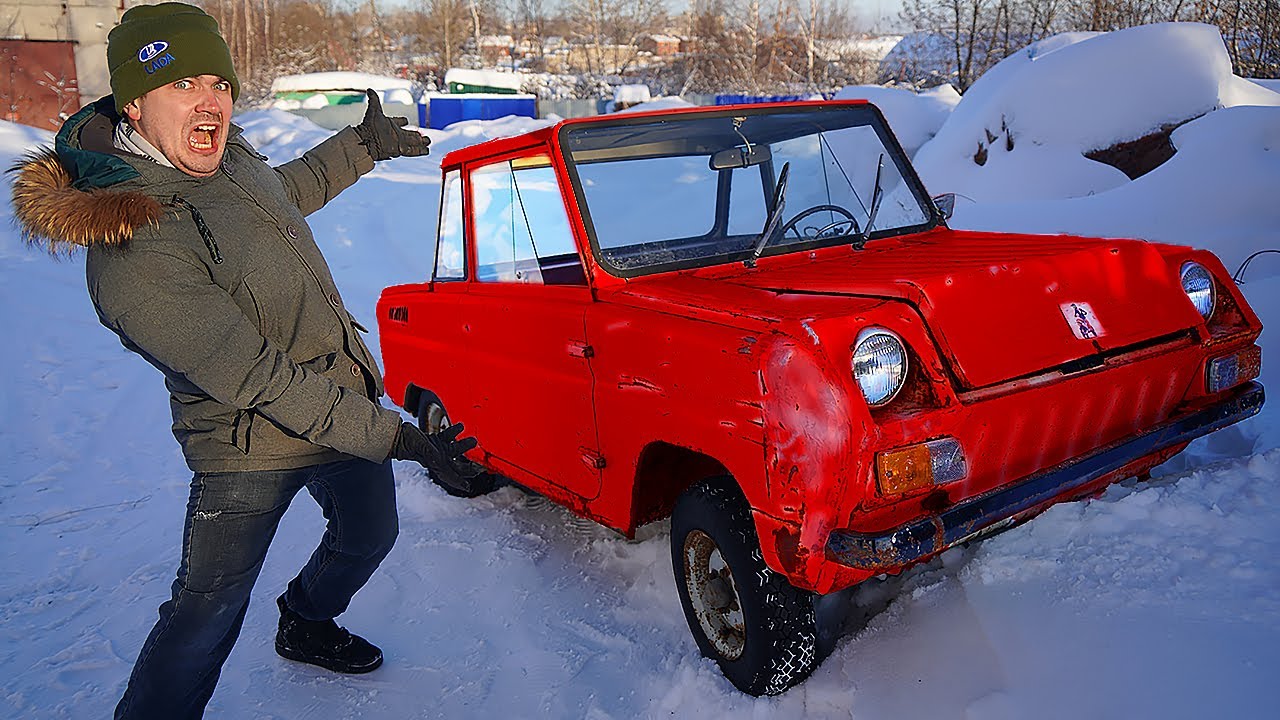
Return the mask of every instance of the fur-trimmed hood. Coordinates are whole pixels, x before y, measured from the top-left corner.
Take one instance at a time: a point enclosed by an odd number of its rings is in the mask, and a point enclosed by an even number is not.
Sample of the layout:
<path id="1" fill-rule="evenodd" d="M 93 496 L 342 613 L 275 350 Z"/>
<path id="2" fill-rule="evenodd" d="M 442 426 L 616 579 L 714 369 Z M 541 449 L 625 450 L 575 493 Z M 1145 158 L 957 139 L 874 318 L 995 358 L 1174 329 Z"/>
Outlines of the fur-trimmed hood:
<path id="1" fill-rule="evenodd" d="M 13 169 L 16 174 L 12 187 L 12 199 L 16 218 L 24 238 L 28 243 L 42 247 L 55 254 L 75 246 L 86 247 L 97 244 L 108 246 L 123 246 L 131 240 L 135 231 L 146 225 L 159 223 L 164 207 L 155 199 L 136 191 L 106 188 L 77 189 L 74 185 L 74 179 L 54 149 L 42 148 L 27 156 Z"/>
<path id="2" fill-rule="evenodd" d="M 21 234 L 28 243 L 57 254 L 75 247 L 124 247 L 142 227 L 158 224 L 166 211 L 177 211 L 183 205 L 175 195 L 200 180 L 113 147 L 113 131 L 120 120 L 112 95 L 89 104 L 66 121 L 58 133 L 53 148 L 41 148 L 25 156 L 9 171 L 16 175 L 12 187 L 12 200 Z M 239 143 L 240 127 L 231 124 L 227 144 Z M 167 195 L 157 195 L 162 185 Z"/>

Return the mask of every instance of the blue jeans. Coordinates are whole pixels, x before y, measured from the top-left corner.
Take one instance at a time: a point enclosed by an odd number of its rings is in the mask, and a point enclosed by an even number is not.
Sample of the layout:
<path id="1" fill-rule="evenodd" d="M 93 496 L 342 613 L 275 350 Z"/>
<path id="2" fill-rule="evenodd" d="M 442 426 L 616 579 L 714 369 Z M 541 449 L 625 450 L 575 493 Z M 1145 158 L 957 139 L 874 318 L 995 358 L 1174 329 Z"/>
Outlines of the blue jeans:
<path id="1" fill-rule="evenodd" d="M 194 474 L 187 508 L 181 561 L 170 599 L 159 607 L 159 619 L 145 642 L 131 674 L 127 688 L 115 711 L 115 718 L 200 718 L 212 694 L 222 667 L 240 632 L 252 590 L 279 522 L 294 496 L 305 486 L 322 509 L 328 525 L 322 539 L 305 566 L 288 585 L 284 598 L 290 609 L 309 620 L 326 620 L 341 614 L 393 546 L 398 531 L 393 474 L 389 461 L 379 464 L 356 458 L 294 470 Z"/>

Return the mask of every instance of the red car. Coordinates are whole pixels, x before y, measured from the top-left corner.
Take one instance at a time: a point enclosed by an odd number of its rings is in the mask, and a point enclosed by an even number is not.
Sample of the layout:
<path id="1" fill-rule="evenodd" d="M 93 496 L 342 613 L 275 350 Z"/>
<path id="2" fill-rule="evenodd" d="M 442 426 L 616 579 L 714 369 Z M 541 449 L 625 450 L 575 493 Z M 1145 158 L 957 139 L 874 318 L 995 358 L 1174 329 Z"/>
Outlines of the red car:
<path id="1" fill-rule="evenodd" d="M 852 100 L 684 109 L 568 120 L 544 129 L 459 150 L 446 155 L 434 271 L 428 282 L 386 288 L 378 305 L 387 390 L 430 431 L 460 420 L 481 443 L 471 457 L 488 469 L 629 537 L 642 525 L 670 516 L 675 583 L 696 643 L 738 688 L 750 694 L 777 694 L 805 678 L 819 662 L 814 599 L 931 558 L 949 547 L 1007 528 L 1058 503 L 1098 492 L 1111 482 L 1146 474 L 1193 439 L 1256 414 L 1261 406 L 1259 321 L 1217 258 L 1207 251 L 1139 241 L 951 231 L 875 106 Z"/>

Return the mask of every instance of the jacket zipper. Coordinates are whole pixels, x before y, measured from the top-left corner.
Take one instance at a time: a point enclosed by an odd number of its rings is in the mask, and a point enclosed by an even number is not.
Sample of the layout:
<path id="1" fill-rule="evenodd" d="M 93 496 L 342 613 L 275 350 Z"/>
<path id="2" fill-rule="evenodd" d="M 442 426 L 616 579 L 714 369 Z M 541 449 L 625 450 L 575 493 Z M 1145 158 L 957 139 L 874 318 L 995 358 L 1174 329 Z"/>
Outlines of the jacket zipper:
<path id="1" fill-rule="evenodd" d="M 171 204 L 179 205 L 188 211 L 191 215 L 199 233 L 203 240 L 214 264 L 220 264 L 224 261 L 216 241 L 198 209 L 192 204 L 176 194 L 171 198 Z"/>

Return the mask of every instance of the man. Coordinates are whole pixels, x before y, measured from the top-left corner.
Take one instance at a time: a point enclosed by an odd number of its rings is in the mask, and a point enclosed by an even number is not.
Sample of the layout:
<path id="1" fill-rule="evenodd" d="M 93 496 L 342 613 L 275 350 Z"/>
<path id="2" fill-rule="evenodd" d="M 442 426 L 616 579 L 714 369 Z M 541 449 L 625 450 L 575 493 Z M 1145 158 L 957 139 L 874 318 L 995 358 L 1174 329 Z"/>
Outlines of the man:
<path id="1" fill-rule="evenodd" d="M 361 125 L 344 129 L 297 160 L 272 169 L 229 121 L 239 85 L 226 44 L 214 19 L 189 4 L 169 3 L 131 8 L 109 35 L 107 52 L 113 94 L 82 109 L 62 126 L 52 150 L 27 159 L 14 184 L 14 206 L 27 239 L 57 252 L 69 246 L 87 246 L 86 274 L 90 295 L 101 322 L 163 374 L 170 394 L 174 433 L 193 472 L 177 579 L 137 660 L 115 717 L 180 718 L 201 716 L 243 622 L 251 591 L 279 520 L 295 494 L 305 486 L 327 517 L 327 530 L 313 555 L 279 598 L 278 654 L 348 674 L 371 671 L 382 663 L 382 651 L 333 622 L 391 549 L 398 531 L 390 459 L 418 460 L 444 485 L 469 490 L 476 467 L 461 457 L 476 441 L 457 439 L 458 427 L 429 437 L 377 402 L 383 391 L 380 374 L 304 220 L 381 160 L 427 153 L 427 138 L 384 116 L 373 92 Z"/>

